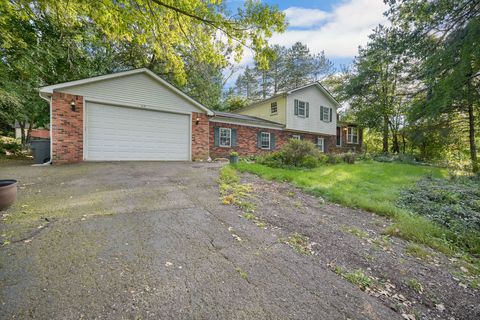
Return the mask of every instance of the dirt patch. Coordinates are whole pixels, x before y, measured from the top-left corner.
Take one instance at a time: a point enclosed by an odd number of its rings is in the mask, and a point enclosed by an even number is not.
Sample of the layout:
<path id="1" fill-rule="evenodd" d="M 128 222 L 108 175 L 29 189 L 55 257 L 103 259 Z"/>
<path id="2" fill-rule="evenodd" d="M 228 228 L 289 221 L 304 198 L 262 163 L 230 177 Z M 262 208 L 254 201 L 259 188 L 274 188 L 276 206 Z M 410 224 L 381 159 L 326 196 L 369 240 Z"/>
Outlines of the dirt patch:
<path id="1" fill-rule="evenodd" d="M 254 175 L 243 174 L 242 183 L 250 183 L 254 187 L 252 200 L 256 206 L 255 215 L 266 224 L 267 228 L 284 237 L 296 233 L 304 235 L 310 242 L 312 252 L 317 263 L 327 267 L 347 281 L 353 283 L 388 307 L 407 319 L 480 319 L 480 294 L 478 288 L 478 279 L 471 274 L 460 258 L 449 258 L 426 247 L 415 245 L 400 239 L 384 235 L 383 231 L 390 224 L 389 220 L 367 212 L 341 207 L 305 193 L 289 184 L 266 181 Z"/>

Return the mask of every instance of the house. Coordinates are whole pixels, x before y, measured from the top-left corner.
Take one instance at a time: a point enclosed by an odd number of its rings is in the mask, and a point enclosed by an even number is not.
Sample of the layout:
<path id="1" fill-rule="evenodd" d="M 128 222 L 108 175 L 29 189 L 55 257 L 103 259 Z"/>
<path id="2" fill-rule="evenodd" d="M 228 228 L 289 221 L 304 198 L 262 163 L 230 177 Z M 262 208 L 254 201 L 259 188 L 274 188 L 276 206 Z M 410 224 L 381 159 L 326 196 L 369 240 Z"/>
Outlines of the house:
<path id="1" fill-rule="evenodd" d="M 259 114 L 249 116 L 247 108 L 239 113 L 213 112 L 146 68 L 112 74 L 47 86 L 40 88 L 40 96 L 50 103 L 50 117 L 51 159 L 56 164 L 85 161 L 158 160 L 185 161 L 215 157 L 224 157 L 234 150 L 243 155 L 257 154 L 275 150 L 295 135 L 314 140 L 320 145 L 321 138 L 325 139 L 322 150 L 327 151 L 335 140 L 336 112 L 338 105 L 332 100 L 329 105 L 333 106 L 330 117 L 332 119 L 325 128 L 317 128 L 312 124 L 305 126 L 298 120 L 292 122 L 270 119 Z M 297 90 L 291 97 L 297 96 L 299 101 L 308 102 L 309 106 L 299 102 L 295 109 L 298 114 L 305 114 L 306 120 L 318 113 L 318 101 L 302 98 L 302 90 Z M 285 106 L 285 119 L 291 119 L 287 113 L 291 106 Z M 361 140 L 359 132 L 357 143 L 360 147 Z M 327 94 L 319 91 L 319 96 Z M 280 106 L 277 113 L 283 112 Z"/>

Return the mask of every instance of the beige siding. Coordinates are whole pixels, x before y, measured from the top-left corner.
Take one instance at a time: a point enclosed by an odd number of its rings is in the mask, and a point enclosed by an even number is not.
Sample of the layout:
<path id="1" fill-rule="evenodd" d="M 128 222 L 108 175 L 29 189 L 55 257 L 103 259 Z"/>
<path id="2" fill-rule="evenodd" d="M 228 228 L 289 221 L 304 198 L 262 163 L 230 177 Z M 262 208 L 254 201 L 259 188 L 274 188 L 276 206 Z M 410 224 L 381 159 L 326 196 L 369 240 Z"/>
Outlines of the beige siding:
<path id="1" fill-rule="evenodd" d="M 156 109 L 186 112 L 198 112 L 198 108 L 185 99 L 145 73 L 138 73 L 120 77 L 59 89 L 60 92 L 84 96 L 88 101 L 88 98 L 97 99 L 122 104 L 120 103 L 136 106 L 146 106 Z"/>
<path id="2" fill-rule="evenodd" d="M 284 124 L 286 123 L 286 98 L 280 95 L 279 97 L 267 100 L 263 102 L 240 111 L 238 112 L 241 114 L 252 116 L 279 123 Z M 277 114 L 271 114 L 271 102 L 277 102 Z"/>
<path id="3" fill-rule="evenodd" d="M 337 115 L 336 104 L 315 86 L 311 86 L 291 93 L 287 98 L 287 116 L 286 129 L 317 133 L 332 135 L 336 135 L 336 123 Z M 296 99 L 309 102 L 309 117 L 307 118 L 296 116 L 294 114 L 294 100 Z M 320 119 L 320 106 L 323 106 L 332 108 L 332 122 L 325 122 Z"/>

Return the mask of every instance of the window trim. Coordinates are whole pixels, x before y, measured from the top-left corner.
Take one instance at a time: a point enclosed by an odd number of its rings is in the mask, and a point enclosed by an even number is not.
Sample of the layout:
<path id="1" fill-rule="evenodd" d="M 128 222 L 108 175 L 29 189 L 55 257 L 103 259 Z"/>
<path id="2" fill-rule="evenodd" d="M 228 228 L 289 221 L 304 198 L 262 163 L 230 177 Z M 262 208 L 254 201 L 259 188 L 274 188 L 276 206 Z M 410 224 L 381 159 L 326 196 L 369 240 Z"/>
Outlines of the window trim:
<path id="1" fill-rule="evenodd" d="M 322 141 L 321 147 L 322 147 L 321 149 L 319 148 L 320 150 L 320 152 L 325 153 L 325 138 L 323 137 L 317 137 L 317 147 L 319 147 L 320 147 L 320 145 L 319 141 Z"/>
<path id="2" fill-rule="evenodd" d="M 360 128 L 356 127 L 349 126 L 347 129 L 347 143 L 352 144 L 359 144 L 359 129 Z M 353 130 L 355 130 L 356 134 L 356 142 L 353 141 Z"/>
<path id="3" fill-rule="evenodd" d="M 304 118 L 306 118 L 306 102 L 304 101 L 298 100 L 298 112 L 297 116 Z M 300 113 L 301 108 L 303 108 L 303 114 Z M 301 103 L 303 103 L 303 107 L 300 106 Z"/>
<path id="4" fill-rule="evenodd" d="M 297 134 L 293 134 L 291 137 L 291 139 L 301 140 L 301 135 Z"/>
<path id="5" fill-rule="evenodd" d="M 275 115 L 278 114 L 278 105 L 276 101 L 275 101 L 273 102 L 272 102 L 270 106 L 271 110 L 271 115 Z M 273 111 L 273 108 L 275 108 L 275 111 Z"/>
<path id="6" fill-rule="evenodd" d="M 336 145 L 337 147 L 341 147 L 342 145 L 342 141 L 343 135 L 342 131 L 343 131 L 341 126 L 337 126 L 337 129 L 340 129 L 338 130 L 340 133 L 340 140 L 338 140 L 338 136 L 337 134 L 336 141 Z M 340 144 L 338 144 L 338 141 L 340 141 Z"/>
<path id="7" fill-rule="evenodd" d="M 220 127 L 219 130 L 219 139 L 218 143 L 219 147 L 230 148 L 232 144 L 232 132 L 231 128 L 224 128 Z M 229 135 L 229 143 L 228 145 L 224 144 L 222 144 L 222 130 L 228 131 Z"/>
<path id="8" fill-rule="evenodd" d="M 261 149 L 266 150 L 270 150 L 271 148 L 271 134 L 270 132 L 266 132 L 262 131 L 260 134 L 260 145 Z M 263 134 L 268 135 L 268 147 L 264 147 L 263 144 Z"/>
<path id="9" fill-rule="evenodd" d="M 330 107 L 322 106 L 322 108 L 323 114 L 321 115 L 322 121 L 327 122 L 332 122 L 330 118 L 330 109 L 331 109 Z M 326 112 L 326 118 L 325 115 L 325 110 Z"/>

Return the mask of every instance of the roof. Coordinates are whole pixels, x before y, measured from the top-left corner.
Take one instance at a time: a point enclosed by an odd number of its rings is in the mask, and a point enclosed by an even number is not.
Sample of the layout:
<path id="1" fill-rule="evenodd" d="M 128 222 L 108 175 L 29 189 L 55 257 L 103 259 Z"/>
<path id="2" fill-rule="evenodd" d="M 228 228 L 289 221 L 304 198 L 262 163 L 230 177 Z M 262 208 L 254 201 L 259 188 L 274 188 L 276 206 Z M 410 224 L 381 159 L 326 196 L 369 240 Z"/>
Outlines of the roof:
<path id="1" fill-rule="evenodd" d="M 236 120 L 249 122 L 261 125 L 270 126 L 277 126 L 281 127 L 285 126 L 283 124 L 271 121 L 256 117 L 241 114 L 225 112 L 215 111 L 215 116 L 223 118 L 227 118 Z"/>
<path id="2" fill-rule="evenodd" d="M 214 113 L 202 104 L 191 97 L 172 84 L 160 77 L 150 70 L 146 68 L 139 68 L 141 69 L 136 69 L 103 75 L 79 80 L 67 82 L 46 86 L 39 88 L 40 94 L 44 96 L 52 94 L 56 90 L 100 81 L 136 74 L 142 73 L 146 74 L 151 77 L 155 80 L 168 88 L 181 96 L 196 106 L 200 109 L 204 111 L 209 115 L 213 115 Z"/>
<path id="3" fill-rule="evenodd" d="M 337 105 L 337 107 L 341 107 L 341 105 L 333 96 L 320 82 L 316 81 L 316 82 L 311 83 L 301 87 L 296 88 L 291 90 L 279 92 L 269 97 L 253 103 L 243 108 L 238 110 L 239 111 L 264 102 L 283 95 L 288 95 L 297 91 L 299 91 L 312 86 L 315 86 L 325 94 L 331 101 Z"/>

